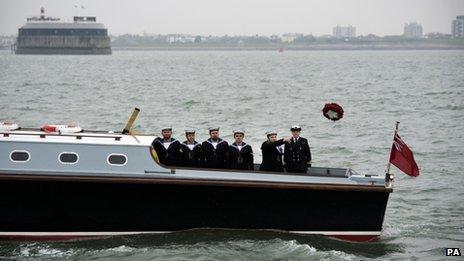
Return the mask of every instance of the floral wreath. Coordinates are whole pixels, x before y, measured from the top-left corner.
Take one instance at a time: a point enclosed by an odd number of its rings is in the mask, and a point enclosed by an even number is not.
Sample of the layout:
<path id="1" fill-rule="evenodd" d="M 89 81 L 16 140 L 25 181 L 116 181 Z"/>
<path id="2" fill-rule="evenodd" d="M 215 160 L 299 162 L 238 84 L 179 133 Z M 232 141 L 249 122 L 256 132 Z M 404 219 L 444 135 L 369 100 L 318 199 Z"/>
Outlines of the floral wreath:
<path id="1" fill-rule="evenodd" d="M 344 112 L 343 108 L 339 105 L 335 103 L 327 103 L 322 110 L 324 116 L 328 119 L 334 121 L 340 120 L 343 116 Z"/>

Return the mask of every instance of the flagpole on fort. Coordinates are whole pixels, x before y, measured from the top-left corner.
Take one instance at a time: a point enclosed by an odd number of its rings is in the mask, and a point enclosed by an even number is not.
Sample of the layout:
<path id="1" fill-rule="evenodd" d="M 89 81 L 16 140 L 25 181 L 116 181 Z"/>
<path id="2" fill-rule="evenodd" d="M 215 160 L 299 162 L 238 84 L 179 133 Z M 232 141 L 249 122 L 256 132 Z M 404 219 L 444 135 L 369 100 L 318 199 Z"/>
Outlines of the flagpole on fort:
<path id="1" fill-rule="evenodd" d="M 394 141 L 394 140 L 396 136 L 398 131 L 398 127 L 400 122 L 398 121 L 396 121 L 396 123 L 393 139 L 393 143 Z M 387 169 L 386 174 L 390 174 L 390 168 L 391 164 L 390 159 L 391 161 L 390 156 L 387 164 Z M 390 155 L 391 157 L 391 152 Z"/>

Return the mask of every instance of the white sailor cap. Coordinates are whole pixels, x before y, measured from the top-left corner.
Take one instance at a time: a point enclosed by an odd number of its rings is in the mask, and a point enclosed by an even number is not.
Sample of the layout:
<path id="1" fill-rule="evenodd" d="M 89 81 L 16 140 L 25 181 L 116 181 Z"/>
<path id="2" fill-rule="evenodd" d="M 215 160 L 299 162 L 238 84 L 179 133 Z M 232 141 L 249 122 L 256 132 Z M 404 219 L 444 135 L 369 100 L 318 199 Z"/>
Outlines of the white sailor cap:
<path id="1" fill-rule="evenodd" d="M 268 136 L 273 135 L 277 135 L 277 132 L 273 130 L 272 131 L 268 131 L 265 133 L 267 137 Z"/>
<path id="2" fill-rule="evenodd" d="M 161 131 L 168 131 L 166 130 L 172 131 L 172 127 L 170 126 L 166 126 L 162 127 Z"/>
<path id="3" fill-rule="evenodd" d="M 185 134 L 192 134 L 193 133 L 194 134 L 195 133 L 195 129 L 186 129 L 185 132 Z"/>
<path id="4" fill-rule="evenodd" d="M 233 130 L 233 134 L 235 135 L 236 134 L 241 134 L 245 135 L 245 131 L 243 130 Z"/>
<path id="5" fill-rule="evenodd" d="M 290 127 L 292 128 L 289 130 L 294 131 L 301 131 L 301 127 L 298 125 L 294 125 Z"/>
<path id="6" fill-rule="evenodd" d="M 209 128 L 208 129 L 210 133 L 213 131 L 219 131 L 219 127 L 211 127 Z"/>

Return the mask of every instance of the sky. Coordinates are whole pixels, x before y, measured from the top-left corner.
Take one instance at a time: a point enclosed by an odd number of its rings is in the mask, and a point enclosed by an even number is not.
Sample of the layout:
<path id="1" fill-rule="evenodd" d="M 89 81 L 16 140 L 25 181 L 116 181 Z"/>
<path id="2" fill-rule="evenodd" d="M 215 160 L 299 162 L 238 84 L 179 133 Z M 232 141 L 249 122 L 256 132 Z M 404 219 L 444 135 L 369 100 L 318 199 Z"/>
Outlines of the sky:
<path id="1" fill-rule="evenodd" d="M 199 35 L 267 35 L 289 33 L 298 33 L 318 35 L 331 34 L 332 28 L 338 24 L 356 26 L 357 35 L 365 35 L 371 33 L 378 35 L 398 35 L 403 33 L 404 23 L 414 21 L 422 24 L 424 33 L 433 32 L 451 33 L 451 20 L 458 15 L 464 15 L 464 0 L 79 0 L 0 0 L 0 35 L 17 35 L 17 29 L 25 23 L 27 17 L 39 15 L 40 7 L 44 7 L 47 16 L 59 17 L 65 20 L 71 20 L 74 15 L 82 15 L 97 16 L 97 21 L 105 23 L 111 35 L 132 34 L 157 34 L 180 33 Z"/>

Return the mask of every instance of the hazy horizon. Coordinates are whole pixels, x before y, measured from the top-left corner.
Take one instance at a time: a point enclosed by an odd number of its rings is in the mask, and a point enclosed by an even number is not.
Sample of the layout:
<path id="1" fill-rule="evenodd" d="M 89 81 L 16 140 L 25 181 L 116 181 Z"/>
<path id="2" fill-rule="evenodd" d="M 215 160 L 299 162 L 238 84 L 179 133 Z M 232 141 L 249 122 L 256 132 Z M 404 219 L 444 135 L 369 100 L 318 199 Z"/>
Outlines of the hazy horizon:
<path id="1" fill-rule="evenodd" d="M 77 1 L 49 0 L 36 1 L 16 0 L 1 0 L 0 5 L 0 35 L 17 35 L 17 29 L 25 23 L 27 17 L 39 15 L 40 8 L 44 6 L 46 16 L 59 17 L 66 21 L 71 20 L 73 15 L 82 15 L 97 16 L 97 21 L 104 23 L 112 35 L 133 34 L 160 34 L 177 33 L 199 35 L 267 35 L 289 33 L 298 33 L 318 35 L 332 34 L 332 28 L 338 24 L 355 26 L 357 35 L 365 35 L 372 33 L 381 36 L 402 34 L 404 24 L 408 22 L 417 22 L 423 25 L 424 33 L 433 32 L 450 33 L 452 20 L 458 15 L 464 15 L 464 0 L 401 0 L 348 0 L 302 1 L 261 0 L 247 1 L 243 0 L 227 1 L 204 0 L 192 1 L 185 0 L 157 1 L 144 0 L 126 1 L 85 0 Z"/>

